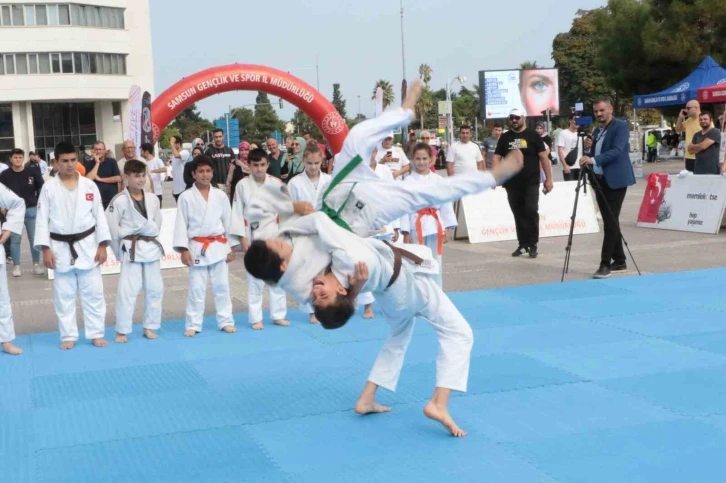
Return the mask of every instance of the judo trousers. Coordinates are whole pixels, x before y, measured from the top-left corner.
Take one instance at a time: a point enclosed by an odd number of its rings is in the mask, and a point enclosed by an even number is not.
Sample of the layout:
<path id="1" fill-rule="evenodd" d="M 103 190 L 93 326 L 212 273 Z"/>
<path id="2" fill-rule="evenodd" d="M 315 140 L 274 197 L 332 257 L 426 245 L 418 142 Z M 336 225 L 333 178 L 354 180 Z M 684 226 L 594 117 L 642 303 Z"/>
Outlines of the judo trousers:
<path id="1" fill-rule="evenodd" d="M 226 326 L 234 326 L 234 321 L 232 315 L 232 306 L 228 274 L 228 263 L 223 260 L 211 265 L 189 268 L 189 288 L 186 315 L 185 329 L 201 332 L 204 314 L 207 282 L 210 277 L 214 297 L 217 325 L 220 330 Z"/>
<path id="2" fill-rule="evenodd" d="M 430 275 L 406 273 L 402 270 L 398 280 L 391 289 L 402 282 L 408 282 L 403 286 L 407 289 L 386 291 L 378 295 L 378 301 L 382 306 L 382 310 L 390 327 L 390 335 L 375 362 L 368 380 L 373 383 L 388 390 L 395 391 L 400 375 L 406 351 L 414 331 L 415 316 L 428 321 L 436 331 L 439 344 L 439 351 L 436 364 L 436 386 L 462 392 L 467 390 L 471 351 L 473 346 L 473 332 L 466 320 Z M 405 277 L 408 281 L 400 280 Z"/>
<path id="3" fill-rule="evenodd" d="M 54 307 L 58 318 L 61 341 L 77 341 L 79 337 L 76 315 L 76 298 L 80 297 L 83 314 L 84 327 L 86 339 L 95 339 L 104 337 L 105 325 L 106 305 L 104 297 L 102 277 L 100 267 L 97 266 L 89 270 L 72 269 L 67 272 L 55 272 L 54 287 Z"/>
<path id="4" fill-rule="evenodd" d="M 8 288 L 6 270 L 7 264 L 3 262 L 0 266 L 0 343 L 10 342 L 15 339 L 14 323 L 13 320 Z"/>
<path id="5" fill-rule="evenodd" d="M 265 285 L 264 281 L 259 280 L 248 274 L 249 323 L 252 325 L 263 321 L 263 294 Z M 269 287 L 269 300 L 271 320 L 284 320 L 287 314 L 287 302 L 284 290 L 277 288 Z M 307 306 L 302 306 L 301 310 L 307 310 Z"/>
<path id="6" fill-rule="evenodd" d="M 116 332 L 122 334 L 128 334 L 132 333 L 133 314 L 139 292 L 143 287 L 144 303 L 143 329 L 158 330 L 161 326 L 163 292 L 164 288 L 160 265 L 160 261 L 148 262 L 132 262 L 124 256 L 117 293 L 116 318 Z"/>

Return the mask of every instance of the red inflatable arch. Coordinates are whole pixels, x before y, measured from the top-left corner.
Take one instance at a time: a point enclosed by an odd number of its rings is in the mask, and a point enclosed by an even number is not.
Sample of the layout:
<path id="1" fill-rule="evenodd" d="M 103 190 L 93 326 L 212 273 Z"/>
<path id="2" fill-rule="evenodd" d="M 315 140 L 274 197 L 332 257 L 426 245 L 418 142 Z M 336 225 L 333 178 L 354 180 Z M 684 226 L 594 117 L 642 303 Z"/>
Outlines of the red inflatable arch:
<path id="1" fill-rule="evenodd" d="M 184 78 L 169 88 L 156 98 L 151 107 L 151 115 L 154 140 L 157 141 L 161 133 L 179 113 L 194 103 L 213 95 L 235 90 L 261 91 L 280 97 L 294 105 L 307 114 L 320 129 L 333 152 L 337 154 L 342 148 L 343 142 L 348 131 L 347 124 L 330 102 L 309 84 L 285 72 L 265 66 L 242 64 L 232 64 L 204 70 Z"/>

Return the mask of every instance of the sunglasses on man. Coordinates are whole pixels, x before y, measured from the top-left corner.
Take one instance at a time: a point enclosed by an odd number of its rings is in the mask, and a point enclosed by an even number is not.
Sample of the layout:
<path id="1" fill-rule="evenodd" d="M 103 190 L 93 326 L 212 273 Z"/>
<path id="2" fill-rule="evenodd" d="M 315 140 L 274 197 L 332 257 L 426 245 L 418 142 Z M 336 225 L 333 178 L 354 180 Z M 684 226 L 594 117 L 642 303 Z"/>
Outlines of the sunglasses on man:
<path id="1" fill-rule="evenodd" d="M 511 115 L 509 116 L 509 120 L 518 121 L 521 119 L 521 116 L 517 116 Z"/>

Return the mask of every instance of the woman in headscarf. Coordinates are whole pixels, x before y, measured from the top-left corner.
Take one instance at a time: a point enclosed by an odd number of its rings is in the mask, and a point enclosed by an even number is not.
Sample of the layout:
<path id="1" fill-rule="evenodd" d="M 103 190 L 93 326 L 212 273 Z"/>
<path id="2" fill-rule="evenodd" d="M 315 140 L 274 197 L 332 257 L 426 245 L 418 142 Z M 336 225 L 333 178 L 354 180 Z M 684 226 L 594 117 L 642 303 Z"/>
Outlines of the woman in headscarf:
<path id="1" fill-rule="evenodd" d="M 296 175 L 304 171 L 303 154 L 307 144 L 303 137 L 296 137 L 292 144 L 292 150 L 287 153 L 286 163 L 282 166 L 281 173 L 281 178 L 286 183 Z"/>
<path id="2" fill-rule="evenodd" d="M 248 158 L 251 146 L 248 142 L 244 141 L 238 145 L 239 152 L 239 156 L 230 166 L 227 177 L 226 188 L 227 193 L 231 202 L 233 199 L 237 183 L 242 179 L 250 174 L 250 170 L 248 164 Z"/>

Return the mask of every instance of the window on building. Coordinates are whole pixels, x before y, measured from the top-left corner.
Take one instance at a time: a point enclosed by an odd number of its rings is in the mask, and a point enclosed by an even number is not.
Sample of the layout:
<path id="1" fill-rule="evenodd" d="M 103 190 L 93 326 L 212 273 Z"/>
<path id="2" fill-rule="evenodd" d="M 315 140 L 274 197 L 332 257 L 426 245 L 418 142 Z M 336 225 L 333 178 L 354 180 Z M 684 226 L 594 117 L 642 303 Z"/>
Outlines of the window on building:
<path id="1" fill-rule="evenodd" d="M 24 7 L 25 13 L 25 25 L 35 25 L 35 6 L 33 5 L 27 5 Z"/>
<path id="2" fill-rule="evenodd" d="M 55 73 L 61 73 L 61 71 L 60 54 L 51 54 L 51 58 L 52 72 Z"/>
<path id="3" fill-rule="evenodd" d="M 2 25 L 5 26 L 12 26 L 11 7 L 8 5 L 3 5 L 2 8 Z"/>
<path id="4" fill-rule="evenodd" d="M 69 5 L 65 4 L 65 5 L 61 4 L 63 5 L 59 5 L 59 24 L 62 25 L 70 25 L 70 16 Z"/>
<path id="5" fill-rule="evenodd" d="M 35 9 L 36 25 L 48 25 L 47 5 L 36 5 Z"/>
<path id="6" fill-rule="evenodd" d="M 47 6 L 48 10 L 48 24 L 51 25 L 58 25 L 58 5 L 56 4 L 52 4 Z"/>
<path id="7" fill-rule="evenodd" d="M 39 65 L 39 74 L 50 74 L 51 72 L 50 54 L 46 53 L 38 53 Z"/>
<path id="8" fill-rule="evenodd" d="M 117 101 L 113 101 L 112 104 L 112 112 L 113 120 L 116 121 L 121 121 L 121 102 Z"/>
<path id="9" fill-rule="evenodd" d="M 38 54 L 28 54 L 28 63 L 29 73 L 32 74 L 37 74 L 39 73 L 38 66 Z"/>
<path id="10" fill-rule="evenodd" d="M 7 4 L 1 5 L 0 26 L 5 27 L 31 25 L 69 26 L 69 25 L 99 28 L 125 29 L 124 15 L 125 9 L 113 7 L 104 7 L 71 3 L 54 3 L 52 4 L 35 4 L 31 5 L 21 4 Z"/>
<path id="11" fill-rule="evenodd" d="M 126 54 L 109 54 L 78 52 L 63 52 L 61 53 L 38 53 L 0 54 L 0 75 L 56 74 L 92 74 L 115 75 L 126 75 Z"/>
<path id="12" fill-rule="evenodd" d="M 63 53 L 61 55 L 62 73 L 66 74 L 70 74 L 74 73 L 73 62 L 73 53 Z"/>
<path id="13" fill-rule="evenodd" d="M 5 73 L 9 75 L 15 74 L 15 68 L 14 55 L 12 54 L 5 54 L 4 57 L 5 69 Z"/>
<path id="14" fill-rule="evenodd" d="M 96 140 L 95 108 L 93 103 L 33 103 L 32 108 L 36 150 L 47 159 L 54 149 L 55 145 L 62 141 L 71 142 L 77 146 L 81 144 L 90 145 Z"/>
<path id="15" fill-rule="evenodd" d="M 15 54 L 16 68 L 16 73 L 19 75 L 28 75 L 27 54 Z"/>
<path id="16" fill-rule="evenodd" d="M 9 104 L 0 104 L 0 161 L 8 162 L 10 153 L 14 146 L 14 130 L 12 112 L 12 105 L 8 103 Z"/>
<path id="17" fill-rule="evenodd" d="M 23 9 L 22 5 L 12 5 L 12 22 L 14 26 L 24 26 L 24 18 Z"/>
<path id="18" fill-rule="evenodd" d="M 0 75 L 4 75 L 5 73 L 4 65 L 4 61 L 2 56 L 0 56 Z"/>

